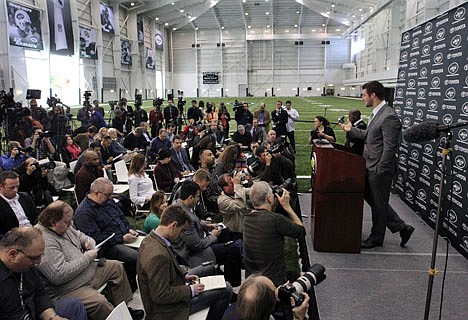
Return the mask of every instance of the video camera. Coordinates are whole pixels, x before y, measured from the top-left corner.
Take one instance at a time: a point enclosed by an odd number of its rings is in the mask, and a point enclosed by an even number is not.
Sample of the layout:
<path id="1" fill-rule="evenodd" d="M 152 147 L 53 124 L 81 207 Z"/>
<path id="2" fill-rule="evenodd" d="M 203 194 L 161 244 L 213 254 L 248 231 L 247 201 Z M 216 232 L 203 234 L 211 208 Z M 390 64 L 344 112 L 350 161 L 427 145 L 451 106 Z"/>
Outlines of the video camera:
<path id="1" fill-rule="evenodd" d="M 115 107 L 118 103 L 118 101 L 114 100 L 112 101 L 108 101 L 108 103 L 110 107 L 110 111 L 114 111 L 115 109 Z"/>
<path id="2" fill-rule="evenodd" d="M 293 297 L 296 306 L 300 306 L 303 302 L 303 298 L 302 293 L 310 290 L 313 286 L 317 285 L 323 281 L 326 277 L 325 272 L 325 267 L 322 265 L 317 263 L 310 267 L 309 271 L 305 272 L 302 276 L 292 283 L 283 285 L 279 287 L 278 293 L 278 297 L 281 302 L 286 305 L 291 305 L 290 297 Z"/>
<path id="3" fill-rule="evenodd" d="M 186 103 L 186 100 L 183 99 L 183 97 L 178 97 L 178 105 L 177 103 L 178 108 L 184 107 Z"/>
<path id="4" fill-rule="evenodd" d="M 91 95 L 93 91 L 89 90 L 86 90 L 83 95 L 84 99 L 87 101 L 89 100 Z"/>
<path id="5" fill-rule="evenodd" d="M 233 110 L 235 113 L 240 112 L 243 108 L 243 104 L 241 103 L 236 99 L 233 104 Z"/>
<path id="6" fill-rule="evenodd" d="M 138 107 L 142 105 L 142 95 L 140 94 L 136 94 L 135 97 L 135 106 Z"/>
<path id="7" fill-rule="evenodd" d="M 158 98 L 153 99 L 153 106 L 161 107 L 162 103 L 163 105 L 164 99 L 158 97 Z"/>

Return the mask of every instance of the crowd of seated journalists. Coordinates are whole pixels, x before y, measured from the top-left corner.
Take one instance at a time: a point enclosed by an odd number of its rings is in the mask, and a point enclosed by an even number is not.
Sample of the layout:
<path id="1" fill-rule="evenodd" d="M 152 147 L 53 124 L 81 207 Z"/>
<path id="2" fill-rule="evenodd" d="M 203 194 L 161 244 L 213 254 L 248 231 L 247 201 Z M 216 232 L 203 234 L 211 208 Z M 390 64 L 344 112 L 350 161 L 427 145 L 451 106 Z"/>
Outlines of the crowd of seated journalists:
<path id="1" fill-rule="evenodd" d="M 168 100 L 166 108 L 156 102 L 149 114 L 137 104 L 133 109 L 123 98 L 113 111 L 106 113 L 96 100 L 80 109 L 77 116 L 79 124 L 73 131 L 71 116 L 63 124 L 63 129 L 54 130 L 54 126 L 60 126 L 55 115 L 64 112 L 59 103 L 49 112 L 30 100 L 31 109 L 45 110 L 31 113 L 31 137 L 10 139 L 6 151 L 0 158 L 0 205 L 11 208 L 16 220 L 3 210 L 1 214 L 0 239 L 13 228 L 35 226 L 41 230 L 45 241 L 45 257 L 50 258 L 65 255 L 65 261 L 76 259 L 76 266 L 66 268 L 44 258 L 39 269 L 54 300 L 68 295 L 83 298 L 80 294 L 73 295 L 77 285 L 87 286 L 83 279 L 75 279 L 77 272 L 89 274 L 89 279 L 99 279 L 98 283 L 114 279 L 112 300 L 103 299 L 93 286 L 91 301 L 82 298 L 89 319 L 99 319 L 108 315 L 119 301 L 130 301 L 131 295 L 138 287 L 138 251 L 126 245 L 136 241 L 140 235 L 147 235 L 160 226 L 162 214 L 169 205 L 176 205 L 189 214 L 188 223 L 177 237 L 170 239 L 173 254 L 185 271 L 198 276 L 223 274 L 228 284 L 223 292 L 226 301 L 231 300 L 231 287 L 241 286 L 241 270 L 244 266 L 243 222 L 245 214 L 253 209 L 249 199 L 249 188 L 258 181 L 265 181 L 275 189 L 283 187 L 289 191 L 294 211 L 300 216 L 295 185 L 295 151 L 276 127 L 270 128 L 270 116 L 263 103 L 255 113 L 250 112 L 248 103 L 235 105 L 233 112 L 237 125 L 236 130 L 230 135 L 230 113 L 222 102 L 218 109 L 215 104 L 192 101 L 192 105 L 185 111 L 184 106 Z M 199 300 L 190 302 L 190 314 L 206 306 L 212 307 L 208 318 L 219 319 L 227 305 L 221 305 L 207 294 L 201 296 L 196 286 L 191 286 L 191 297 Z M 114 163 L 125 160 L 128 168 L 128 194 L 114 194 Z M 136 230 L 126 219 L 134 213 L 135 207 L 147 211 L 142 231 Z M 113 276 L 101 276 L 90 264 L 95 260 L 114 268 Z M 65 189 L 74 187 L 76 198 L 75 210 L 65 202 L 54 201 L 54 197 L 71 199 Z M 60 240 L 54 239 L 57 235 L 68 238 L 69 252 L 53 252 L 61 249 Z M 122 271 L 111 263 L 99 258 L 122 261 Z M 142 318 L 141 310 L 131 310 L 135 319 Z M 160 229 L 170 234 L 167 220 Z M 99 250 L 94 249 L 99 242 L 106 242 Z M 68 280 L 60 281 L 56 280 L 59 273 Z M 65 229 L 59 227 L 59 222 L 69 223 Z"/>

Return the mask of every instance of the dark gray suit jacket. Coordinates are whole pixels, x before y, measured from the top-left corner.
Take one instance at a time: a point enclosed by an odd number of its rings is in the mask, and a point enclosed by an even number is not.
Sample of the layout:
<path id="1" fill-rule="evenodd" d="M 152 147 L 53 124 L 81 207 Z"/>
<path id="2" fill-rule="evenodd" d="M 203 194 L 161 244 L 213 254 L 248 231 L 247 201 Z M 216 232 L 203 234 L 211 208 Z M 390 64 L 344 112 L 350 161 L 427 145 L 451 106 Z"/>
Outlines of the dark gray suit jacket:
<path id="1" fill-rule="evenodd" d="M 173 148 L 171 148 L 172 154 L 171 160 L 176 164 L 179 171 L 184 171 L 183 168 L 182 164 L 180 160 L 177 155 L 176 150 Z M 191 171 L 194 171 L 194 169 L 192 165 L 190 163 L 186 150 L 182 148 L 180 151 L 181 151 L 181 154 L 183 162 L 189 167 Z"/>
<path id="2" fill-rule="evenodd" d="M 364 130 L 353 127 L 350 132 L 351 137 L 365 140 L 364 152 L 363 157 L 365 158 L 367 170 L 379 174 L 394 174 L 396 169 L 396 155 L 399 137 L 402 126 L 400 121 L 393 108 L 385 104 L 374 117 L 368 126 L 366 130 Z"/>

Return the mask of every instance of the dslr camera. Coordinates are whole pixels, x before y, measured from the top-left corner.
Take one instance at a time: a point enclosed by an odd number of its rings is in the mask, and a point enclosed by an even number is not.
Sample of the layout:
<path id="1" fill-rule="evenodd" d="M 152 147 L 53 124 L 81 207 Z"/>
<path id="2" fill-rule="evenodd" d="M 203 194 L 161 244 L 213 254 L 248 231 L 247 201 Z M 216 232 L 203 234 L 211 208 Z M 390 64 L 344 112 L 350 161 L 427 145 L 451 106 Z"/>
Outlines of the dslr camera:
<path id="1" fill-rule="evenodd" d="M 33 165 L 35 165 L 37 169 L 47 169 L 52 170 L 56 167 L 56 163 L 53 161 L 49 161 L 41 164 L 38 162 L 34 162 Z"/>
<path id="2" fill-rule="evenodd" d="M 50 138 L 52 135 L 51 131 L 47 131 L 43 132 L 40 132 L 39 135 L 39 139 L 41 139 L 46 138 L 44 137 Z"/>
<path id="3" fill-rule="evenodd" d="M 317 285 L 323 281 L 326 277 L 325 272 L 325 267 L 320 264 L 314 264 L 311 268 L 295 281 L 292 283 L 283 285 L 279 287 L 278 293 L 278 297 L 281 302 L 286 305 L 291 305 L 290 298 L 293 297 L 296 306 L 300 306 L 303 302 L 303 298 L 302 293 L 310 290 L 313 286 Z"/>
<path id="4" fill-rule="evenodd" d="M 271 187 L 274 194 L 278 194 L 278 196 L 282 197 L 283 195 L 283 189 L 285 189 L 289 191 L 291 190 L 294 184 L 294 181 L 290 178 L 289 178 L 285 180 L 284 181 L 281 185 L 272 185 Z"/>

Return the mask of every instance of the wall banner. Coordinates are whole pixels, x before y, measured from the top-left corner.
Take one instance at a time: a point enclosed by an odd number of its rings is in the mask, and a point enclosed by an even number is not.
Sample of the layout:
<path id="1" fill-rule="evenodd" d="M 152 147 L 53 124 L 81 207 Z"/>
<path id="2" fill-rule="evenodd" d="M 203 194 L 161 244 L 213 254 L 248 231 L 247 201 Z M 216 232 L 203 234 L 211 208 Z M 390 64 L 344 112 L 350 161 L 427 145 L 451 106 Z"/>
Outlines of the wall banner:
<path id="1" fill-rule="evenodd" d="M 467 26 L 468 2 L 422 24 L 402 33 L 399 66 L 395 95 L 394 108 L 399 116 L 404 130 L 415 124 L 431 121 L 444 125 L 453 124 L 460 120 L 468 120 L 468 61 L 465 56 L 468 51 L 468 30 Z M 436 219 L 437 205 L 440 188 L 441 164 L 441 140 L 446 138 L 443 133 L 438 139 L 419 143 L 408 143 L 402 140 L 398 152 L 398 172 L 395 184 L 395 188 L 405 202 L 427 222 L 433 227 Z M 452 245 L 468 259 L 468 183 L 467 179 L 468 159 L 468 127 L 453 128 L 452 146 L 453 150 L 449 157 L 442 204 L 440 233 L 450 238 Z"/>
<path id="2" fill-rule="evenodd" d="M 7 1 L 8 23 L 9 42 L 11 46 L 16 46 L 39 50 L 43 50 L 43 45 L 41 33 L 40 11 L 36 9 L 12 2 Z"/>

